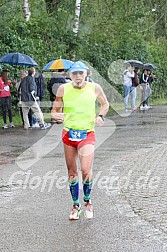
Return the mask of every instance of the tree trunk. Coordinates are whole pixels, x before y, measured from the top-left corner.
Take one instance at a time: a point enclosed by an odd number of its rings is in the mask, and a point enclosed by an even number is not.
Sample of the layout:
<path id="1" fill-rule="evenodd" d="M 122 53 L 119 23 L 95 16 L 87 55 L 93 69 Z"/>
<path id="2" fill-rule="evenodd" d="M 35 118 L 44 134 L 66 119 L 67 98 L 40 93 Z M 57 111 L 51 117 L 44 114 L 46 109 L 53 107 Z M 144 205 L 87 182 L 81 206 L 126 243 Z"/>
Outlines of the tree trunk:
<path id="1" fill-rule="evenodd" d="M 78 33 L 79 25 L 80 11 L 81 0 L 76 0 L 75 11 L 75 17 L 73 27 L 73 31 L 76 35 Z"/>
<path id="2" fill-rule="evenodd" d="M 24 17 L 27 22 L 29 21 L 31 14 L 29 7 L 29 0 L 24 0 L 23 7 L 24 13 Z"/>

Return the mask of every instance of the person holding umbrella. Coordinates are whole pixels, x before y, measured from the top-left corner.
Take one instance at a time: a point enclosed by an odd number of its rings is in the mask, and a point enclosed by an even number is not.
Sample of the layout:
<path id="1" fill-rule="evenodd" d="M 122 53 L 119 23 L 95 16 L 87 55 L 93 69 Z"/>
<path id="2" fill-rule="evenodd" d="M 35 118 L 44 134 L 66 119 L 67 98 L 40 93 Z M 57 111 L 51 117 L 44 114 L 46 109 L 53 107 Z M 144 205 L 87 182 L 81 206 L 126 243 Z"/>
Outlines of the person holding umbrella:
<path id="1" fill-rule="evenodd" d="M 47 86 L 47 88 L 49 92 L 50 96 L 50 100 L 51 106 L 50 110 L 52 109 L 53 103 L 56 97 L 56 93 L 58 88 L 59 88 L 59 86 L 67 82 L 64 75 L 65 74 L 65 70 L 63 69 L 58 69 L 56 73 L 53 73 L 53 74 L 52 78 L 48 81 Z"/>
<path id="2" fill-rule="evenodd" d="M 143 71 L 141 75 L 140 81 L 142 89 L 141 91 L 142 91 L 141 99 L 140 110 L 144 110 L 149 108 L 148 107 L 146 103 L 146 101 L 148 93 L 148 89 L 150 89 L 149 86 L 148 80 L 149 76 L 148 75 L 148 71 L 147 69 L 143 69 Z"/>
<path id="3" fill-rule="evenodd" d="M 151 63 L 147 63 L 143 65 L 143 72 L 141 76 L 142 95 L 142 99 L 140 107 L 141 110 L 149 109 L 150 107 L 148 103 L 148 100 L 150 96 L 152 91 L 151 89 L 153 80 L 155 79 L 155 75 L 153 74 L 151 74 L 151 70 L 155 69 L 158 67 Z"/>
<path id="4" fill-rule="evenodd" d="M 135 75 L 134 71 L 132 71 L 132 67 L 130 63 L 128 62 L 127 61 L 125 68 L 125 70 L 123 74 L 123 78 L 124 84 L 123 82 L 124 92 L 124 103 L 125 111 L 128 111 L 128 103 L 129 93 L 131 96 L 131 107 L 132 111 L 136 110 L 135 104 L 136 94 L 136 87 L 132 86 L 132 79 L 133 79 Z"/>
<path id="5" fill-rule="evenodd" d="M 155 78 L 155 76 L 152 72 L 151 74 L 151 70 L 148 69 L 147 71 L 148 77 L 148 83 L 149 85 L 146 91 L 146 102 L 145 100 L 147 108 L 150 108 L 149 103 L 148 105 L 149 98 L 152 92 L 152 84 Z"/>
<path id="6" fill-rule="evenodd" d="M 5 124 L 1 127 L 5 129 L 8 128 L 6 116 L 6 110 L 7 108 L 9 118 L 10 126 L 11 127 L 13 128 L 14 126 L 12 119 L 12 104 L 11 97 L 10 88 L 14 87 L 9 79 L 8 74 L 8 70 L 3 70 L 1 75 L 0 78 L 0 103 L 2 111 L 3 121 L 4 123 Z"/>

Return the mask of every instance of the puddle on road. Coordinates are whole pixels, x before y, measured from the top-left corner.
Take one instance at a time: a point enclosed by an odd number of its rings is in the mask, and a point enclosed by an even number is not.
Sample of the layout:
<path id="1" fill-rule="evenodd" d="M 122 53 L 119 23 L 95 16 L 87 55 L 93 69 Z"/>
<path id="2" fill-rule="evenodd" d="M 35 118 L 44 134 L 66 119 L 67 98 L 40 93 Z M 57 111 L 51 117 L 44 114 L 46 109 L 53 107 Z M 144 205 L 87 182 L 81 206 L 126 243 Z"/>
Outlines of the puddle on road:
<path id="1" fill-rule="evenodd" d="M 6 152 L 1 152 L 0 155 L 0 165 L 8 164 L 12 164 L 15 163 L 16 158 L 24 151 L 22 150 L 14 150 L 16 151 Z"/>
<path id="2" fill-rule="evenodd" d="M 10 164 L 14 164 L 19 155 L 20 155 L 26 150 L 24 149 L 19 150 L 21 149 L 9 152 L 1 152 L 0 155 L 0 167 L 1 165 Z M 34 158 L 34 156 L 32 156 L 32 153 L 30 158 L 30 155 L 29 155 L 23 159 L 21 160 L 29 160 Z M 60 157 L 60 153 L 56 153 L 58 154 L 55 154 L 51 156 L 48 157 L 48 158 L 55 157 L 53 158 L 57 157 L 59 158 Z M 46 159 L 47 157 L 47 156 L 45 157 Z M 62 154 L 63 156 L 63 153 Z"/>
<path id="3" fill-rule="evenodd" d="M 10 184 L 5 184 L 5 182 L 2 182 L 4 183 L 0 185 L 0 208 L 5 206 L 3 205 L 5 204 L 9 204 L 7 203 L 13 201 L 16 195 L 20 195 L 19 194 L 20 185 L 16 183 L 15 182 L 9 185 Z"/>
<path id="4" fill-rule="evenodd" d="M 4 157 L 2 156 L 9 157 L 16 157 L 22 153 L 24 151 L 22 150 L 16 150 L 14 151 L 8 152 L 4 152 L 0 153 L 0 158 L 1 156 Z"/>
<path id="5" fill-rule="evenodd" d="M 7 164 L 11 164 L 12 163 L 11 160 L 0 160 L 0 165 Z"/>
<path id="6" fill-rule="evenodd" d="M 0 208 L 4 208 L 5 204 L 9 204 L 7 203 L 10 202 L 14 200 L 17 195 L 19 195 L 19 193 L 20 185 L 16 183 L 13 183 L 9 185 L 4 183 L 0 185 Z M 10 206 L 11 205 L 7 206 L 10 207 Z"/>
<path id="7" fill-rule="evenodd" d="M 20 184 L 13 182 L 13 183 L 9 185 L 10 184 L 3 185 L 2 183 L 0 186 L 0 192 L 4 191 L 8 191 L 15 188 L 16 187 L 20 186 Z"/>
<path id="8" fill-rule="evenodd" d="M 1 185 L 0 187 L 0 191 L 4 191 L 9 189 L 11 187 L 8 185 Z"/>

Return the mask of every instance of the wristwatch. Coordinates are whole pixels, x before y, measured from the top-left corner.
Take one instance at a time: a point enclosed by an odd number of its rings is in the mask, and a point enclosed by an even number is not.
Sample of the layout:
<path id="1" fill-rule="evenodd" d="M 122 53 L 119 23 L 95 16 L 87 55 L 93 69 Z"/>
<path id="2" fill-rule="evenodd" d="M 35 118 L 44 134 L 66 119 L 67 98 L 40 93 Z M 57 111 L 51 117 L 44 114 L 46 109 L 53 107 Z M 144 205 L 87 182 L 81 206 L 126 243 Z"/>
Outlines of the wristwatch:
<path id="1" fill-rule="evenodd" d="M 104 122 L 104 116 L 103 115 L 99 115 L 97 116 L 101 117 Z"/>

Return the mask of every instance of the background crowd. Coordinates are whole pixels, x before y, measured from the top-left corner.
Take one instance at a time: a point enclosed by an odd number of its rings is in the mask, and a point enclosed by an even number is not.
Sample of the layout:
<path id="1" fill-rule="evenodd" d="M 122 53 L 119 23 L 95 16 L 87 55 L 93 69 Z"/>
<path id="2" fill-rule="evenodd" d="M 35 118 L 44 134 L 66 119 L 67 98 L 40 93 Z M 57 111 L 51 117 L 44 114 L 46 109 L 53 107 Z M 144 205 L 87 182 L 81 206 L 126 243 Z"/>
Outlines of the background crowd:
<path id="1" fill-rule="evenodd" d="M 125 69 L 123 73 L 123 78 L 124 98 L 124 105 L 125 111 L 129 111 L 129 110 L 133 111 L 137 110 L 136 101 L 137 93 L 140 101 L 138 108 L 141 110 L 146 110 L 150 108 L 151 108 L 148 103 L 149 102 L 149 98 L 151 94 L 152 90 L 152 84 L 155 78 L 155 75 L 148 69 L 142 69 L 142 74 L 141 72 L 140 74 L 141 70 L 139 67 L 132 68 L 131 64 L 130 63 L 126 63 Z M 130 97 L 130 108 L 128 103 L 129 101 L 129 95 Z"/>
<path id="2" fill-rule="evenodd" d="M 18 104 L 20 112 L 22 124 L 25 129 L 37 128 L 44 129 L 50 127 L 49 122 L 48 124 L 44 122 L 44 117 L 40 105 L 41 101 L 45 98 L 46 90 L 49 94 L 50 104 L 50 111 L 51 111 L 53 103 L 56 97 L 56 93 L 59 86 L 70 81 L 68 73 L 65 69 L 59 69 L 51 72 L 51 78 L 46 82 L 41 71 L 37 70 L 33 67 L 31 67 L 27 70 L 23 69 L 20 70 L 20 76 L 14 78 L 12 82 L 9 77 L 9 71 L 6 69 L 2 70 L 0 77 L 0 104 L 3 121 L 3 125 L 2 128 L 15 127 L 13 122 L 12 115 L 12 104 L 11 89 L 14 88 L 17 90 L 18 100 Z M 148 69 L 141 69 L 138 67 L 132 67 L 130 63 L 125 63 L 125 69 L 123 73 L 124 106 L 125 111 L 135 111 L 139 108 L 141 110 L 146 110 L 150 108 L 149 102 L 149 98 L 151 94 L 152 90 L 152 84 L 156 76 Z M 92 73 L 89 68 L 85 80 L 93 83 L 92 77 Z M 140 103 L 136 107 L 136 97 L 139 97 Z M 51 117 L 51 124 L 56 121 Z M 9 118 L 9 125 L 7 122 L 7 114 Z"/>

